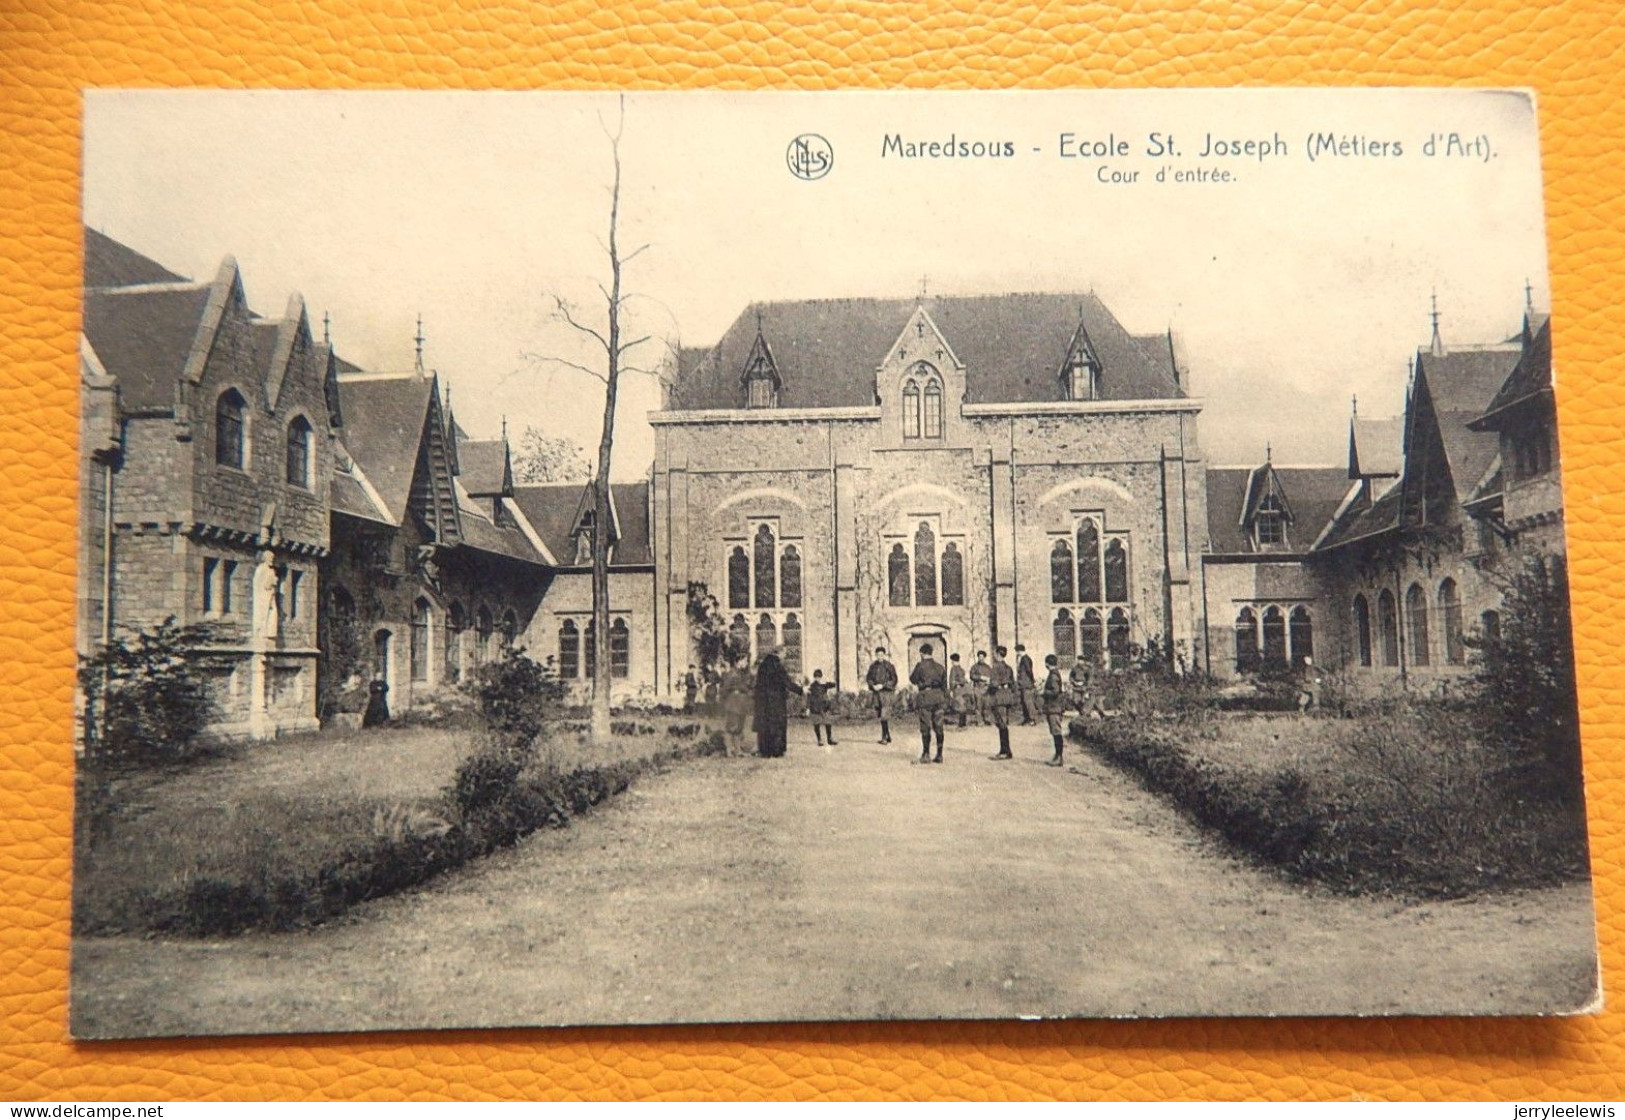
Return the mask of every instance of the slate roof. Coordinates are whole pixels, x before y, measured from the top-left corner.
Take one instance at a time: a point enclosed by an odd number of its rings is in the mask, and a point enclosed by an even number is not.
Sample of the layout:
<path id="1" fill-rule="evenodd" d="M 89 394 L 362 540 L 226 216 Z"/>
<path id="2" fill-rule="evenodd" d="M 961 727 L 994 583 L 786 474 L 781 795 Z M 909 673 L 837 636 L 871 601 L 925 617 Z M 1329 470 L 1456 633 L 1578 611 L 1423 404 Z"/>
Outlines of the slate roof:
<path id="1" fill-rule="evenodd" d="M 507 493 L 511 486 L 507 443 L 503 440 L 471 440 L 460 436 L 457 441 L 457 459 L 459 475 L 467 492 L 473 496 L 489 496 Z"/>
<path id="2" fill-rule="evenodd" d="M 1401 487 L 1393 486 L 1379 496 L 1369 506 L 1351 506 L 1323 538 L 1317 551 L 1335 547 L 1372 534 L 1389 531 L 1398 527 L 1401 504 Z"/>
<path id="3" fill-rule="evenodd" d="M 357 472 L 336 468 L 331 479 L 330 494 L 331 509 L 335 512 L 385 524 L 397 524 L 388 511 L 383 509 L 374 502 L 360 481 Z"/>
<path id="4" fill-rule="evenodd" d="M 340 376 L 338 382 L 341 406 L 345 418 L 344 443 L 387 506 L 386 513 L 397 525 L 404 516 L 418 455 L 432 384 L 432 380 L 409 373 L 390 377 Z"/>
<path id="5" fill-rule="evenodd" d="M 513 525 L 499 525 L 492 520 L 489 506 L 469 501 L 459 501 L 460 521 L 465 545 L 483 551 L 537 564 L 545 562 L 521 529 Z"/>
<path id="6" fill-rule="evenodd" d="M 116 289 L 86 292 L 82 329 L 106 371 L 119 380 L 120 407 L 127 412 L 170 411 L 174 406 L 176 388 L 196 337 L 210 293 L 208 284 L 170 290 Z"/>
<path id="7" fill-rule="evenodd" d="M 1272 471 L 1292 520 L 1288 535 L 1294 552 L 1306 552 L 1326 528 L 1349 493 L 1352 484 L 1344 467 L 1301 467 L 1264 465 L 1253 467 L 1218 467 L 1207 470 L 1207 501 L 1210 543 L 1214 552 L 1230 554 L 1256 552 L 1245 525 L 1262 495 L 1268 472 Z"/>
<path id="8" fill-rule="evenodd" d="M 1482 416 L 1472 424 L 1476 430 L 1495 430 L 1499 426 L 1495 420 L 1496 415 L 1507 408 L 1552 388 L 1551 345 L 1549 316 L 1533 317 L 1529 326 L 1530 342 L 1513 369 L 1486 407 Z"/>
<path id="9" fill-rule="evenodd" d="M 187 278 L 169 270 L 158 263 L 100 232 L 87 226 L 84 230 L 84 252 L 83 285 L 86 289 L 185 282 Z"/>
<path id="10" fill-rule="evenodd" d="M 1458 501 L 1465 501 L 1499 451 L 1499 438 L 1494 432 L 1476 431 L 1469 426 L 1480 417 L 1519 361 L 1520 352 L 1517 348 L 1500 347 L 1473 350 L 1453 351 L 1440 355 L 1425 352 L 1418 355 L 1418 378 L 1424 378 L 1439 424 L 1440 434 Z"/>
<path id="11" fill-rule="evenodd" d="M 1351 435 L 1352 449 L 1355 459 L 1351 461 L 1351 470 L 1356 464 L 1363 475 L 1399 475 L 1403 464 L 1404 417 L 1371 418 L 1355 417 L 1352 422 Z"/>
<path id="12" fill-rule="evenodd" d="M 592 483 L 552 483 L 515 486 L 513 500 L 551 553 L 562 565 L 572 565 L 575 555 L 574 532 L 580 512 L 588 499 Z M 619 534 L 613 556 L 613 566 L 652 564 L 653 558 L 649 530 L 649 486 L 645 483 L 612 483 L 611 493 Z"/>
<path id="13" fill-rule="evenodd" d="M 1103 368 L 1098 381 L 1101 400 L 1164 399 L 1182 396 L 1163 338 L 1155 354 L 1127 331 L 1093 293 L 1023 293 L 1017 294 L 911 299 L 839 299 L 750 304 L 713 348 L 683 348 L 671 396 L 671 409 L 730 409 L 744 406 L 741 375 L 757 335 L 757 315 L 781 378 L 780 407 L 808 408 L 869 406 L 874 403 L 874 373 L 918 306 L 925 309 L 966 369 L 968 402 L 1046 402 L 1060 399 L 1059 371 L 1081 319 Z"/>

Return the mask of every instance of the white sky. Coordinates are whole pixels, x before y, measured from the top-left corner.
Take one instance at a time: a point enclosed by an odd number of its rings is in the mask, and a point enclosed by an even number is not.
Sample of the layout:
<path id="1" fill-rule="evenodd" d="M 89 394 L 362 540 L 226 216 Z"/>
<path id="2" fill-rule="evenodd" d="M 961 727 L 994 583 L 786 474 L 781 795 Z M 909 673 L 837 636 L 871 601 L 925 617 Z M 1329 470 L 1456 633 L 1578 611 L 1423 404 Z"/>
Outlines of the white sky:
<path id="1" fill-rule="evenodd" d="M 1270 441 L 1277 462 L 1341 462 L 1351 393 L 1370 417 L 1399 412 L 1411 353 L 1429 340 L 1428 296 L 1437 289 L 1446 344 L 1504 339 L 1519 326 L 1527 278 L 1539 309 L 1549 307 L 1536 130 L 1531 104 L 1520 96 L 1468 91 L 1253 91 L 627 95 L 622 246 L 651 245 L 627 270 L 634 333 L 678 334 L 685 345 L 713 343 L 751 300 L 916 295 L 924 277 L 931 293 L 1094 289 L 1133 333 L 1174 329 L 1205 410 L 1201 437 L 1213 463 L 1256 462 Z M 424 315 L 427 362 L 452 383 L 457 418 L 476 438 L 535 425 L 595 449 L 603 396 L 599 381 L 524 356 L 590 357 L 552 314 L 554 292 L 587 307 L 600 277 L 611 163 L 599 115 L 614 119 L 612 94 L 102 91 L 86 94 L 85 213 L 86 222 L 184 274 L 207 280 L 227 252 L 237 256 L 253 307 L 280 316 L 291 291 L 303 293 L 316 330 L 328 310 L 338 352 L 369 369 L 409 368 L 416 314 Z M 653 380 L 627 380 L 614 473 L 626 479 L 646 472 L 654 447 L 642 414 L 659 403 Z M 1012 140 L 1018 156 L 999 160 L 881 158 L 885 133 L 921 140 Z M 1310 131 L 1401 141 L 1403 158 L 1304 158 Z M 828 137 L 837 161 L 828 177 L 805 183 L 788 173 L 785 147 L 802 131 Z M 1198 160 L 1204 136 L 1268 138 L 1278 130 L 1291 154 L 1271 159 Z M 1424 158 L 1420 148 L 1431 132 L 1489 136 L 1495 158 Z M 1125 159 L 1059 159 L 1060 133 L 1129 141 Z M 1161 165 L 1229 167 L 1233 184 L 1154 184 L 1149 178 Z M 1149 132 L 1173 133 L 1180 159 L 1146 156 Z M 1100 164 L 1141 173 L 1133 187 L 1097 183 Z"/>

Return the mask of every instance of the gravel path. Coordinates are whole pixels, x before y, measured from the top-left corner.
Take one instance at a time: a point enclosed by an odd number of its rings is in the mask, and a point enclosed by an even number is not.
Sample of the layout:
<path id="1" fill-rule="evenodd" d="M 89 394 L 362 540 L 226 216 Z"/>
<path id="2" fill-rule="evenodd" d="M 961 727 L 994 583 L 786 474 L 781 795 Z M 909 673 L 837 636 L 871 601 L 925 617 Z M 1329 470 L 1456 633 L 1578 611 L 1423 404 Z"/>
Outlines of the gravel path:
<path id="1" fill-rule="evenodd" d="M 794 727 L 787 759 L 707 758 L 649 778 L 567 830 L 548 832 L 416 891 L 355 909 L 345 920 L 311 932 L 207 942 L 88 939 L 75 942 L 73 1028 L 79 1037 L 585 1023 L 1092 1015 L 1539 1013 L 1574 1009 L 1590 1000 L 1594 938 L 1589 890 L 1574 886 L 1474 902 L 1409 905 L 1381 899 L 1343 899 L 1291 886 L 1224 855 L 1159 800 L 1075 748 L 1065 771 L 1045 767 L 1047 737 L 1017 730 L 1015 763 L 989 762 L 991 731 L 952 732 L 945 765 L 913 766 L 911 746 L 878 747 L 857 727 L 832 751 L 814 746 L 807 727 Z"/>

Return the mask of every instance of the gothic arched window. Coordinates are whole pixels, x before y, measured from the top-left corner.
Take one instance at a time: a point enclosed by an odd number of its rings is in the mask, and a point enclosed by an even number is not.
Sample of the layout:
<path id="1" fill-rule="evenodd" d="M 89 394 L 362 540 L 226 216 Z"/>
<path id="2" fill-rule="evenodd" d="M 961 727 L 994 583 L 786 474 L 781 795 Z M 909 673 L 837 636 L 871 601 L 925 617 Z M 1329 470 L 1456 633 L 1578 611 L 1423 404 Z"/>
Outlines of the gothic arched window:
<path id="1" fill-rule="evenodd" d="M 751 649 L 751 629 L 748 621 L 743 614 L 735 614 L 729 628 L 730 658 L 749 660 Z"/>
<path id="2" fill-rule="evenodd" d="M 1393 593 L 1385 588 L 1380 594 L 1378 600 L 1378 626 L 1383 665 L 1387 667 L 1397 667 L 1399 663 L 1397 605 Z"/>
<path id="3" fill-rule="evenodd" d="M 901 543 L 897 543 L 892 546 L 887 561 L 888 572 L 889 604 L 894 607 L 905 607 L 911 604 L 911 581 L 910 562 L 906 551 Z"/>
<path id="4" fill-rule="evenodd" d="M 789 608 L 796 608 L 802 606 L 801 561 L 799 551 L 795 545 L 785 545 L 780 558 L 780 605 Z"/>
<path id="5" fill-rule="evenodd" d="M 1262 620 L 1263 642 L 1263 662 L 1270 667 L 1284 667 L 1287 662 L 1287 649 L 1286 620 L 1279 607 L 1271 606 L 1264 611 Z"/>
<path id="6" fill-rule="evenodd" d="M 561 623 L 558 640 L 558 672 L 561 679 L 570 680 L 577 679 L 580 675 L 580 632 L 575 620 L 567 619 Z"/>
<path id="7" fill-rule="evenodd" d="M 1057 540 L 1052 548 L 1050 559 L 1052 604 L 1072 603 L 1077 601 L 1073 580 L 1076 573 L 1076 568 L 1071 547 L 1065 539 Z"/>
<path id="8" fill-rule="evenodd" d="M 598 656 L 595 619 L 589 619 L 584 629 L 583 638 L 583 676 L 590 679 L 595 675 Z"/>
<path id="9" fill-rule="evenodd" d="M 445 626 L 445 637 L 444 670 L 446 679 L 453 682 L 459 681 L 461 673 L 463 633 L 466 628 L 466 613 L 461 603 L 453 602 L 446 611 Z"/>
<path id="10" fill-rule="evenodd" d="M 1084 611 L 1080 626 L 1079 657 L 1091 666 L 1101 664 L 1104 646 L 1104 630 L 1102 617 L 1098 609 L 1091 607 Z"/>
<path id="11" fill-rule="evenodd" d="M 776 572 L 775 541 L 772 529 L 765 523 L 758 527 L 753 541 L 755 586 L 754 605 L 758 608 L 772 608 L 776 606 Z"/>
<path id="12" fill-rule="evenodd" d="M 286 480 L 288 484 L 306 489 L 311 489 L 312 465 L 312 427 L 306 418 L 298 415 L 289 425 L 287 435 L 286 460 Z"/>
<path id="13" fill-rule="evenodd" d="M 1465 663 L 1465 650 L 1460 597 L 1457 585 L 1453 579 L 1447 578 L 1440 583 L 1438 596 L 1443 632 L 1445 659 L 1447 664 L 1460 665 Z"/>
<path id="14" fill-rule="evenodd" d="M 616 618 L 610 626 L 610 643 L 611 677 L 624 679 L 629 677 L 630 659 L 630 637 L 628 625 L 624 618 Z"/>
<path id="15" fill-rule="evenodd" d="M 941 590 L 941 603 L 945 606 L 962 606 L 964 602 L 964 559 L 957 543 L 950 541 L 945 546 L 941 556 L 940 574 Z"/>
<path id="16" fill-rule="evenodd" d="M 914 583 L 915 594 L 914 601 L 916 606 L 937 606 L 936 564 L 936 536 L 927 522 L 921 522 L 914 536 L 914 562 L 915 566 Z"/>
<path id="17" fill-rule="evenodd" d="M 1130 627 L 1127 612 L 1121 607 L 1112 609 L 1107 621 L 1107 648 L 1110 667 L 1114 670 L 1122 670 L 1127 668 L 1130 648 Z"/>
<path id="18" fill-rule="evenodd" d="M 1080 524 L 1077 531 L 1078 601 L 1084 603 L 1102 602 L 1098 529 L 1093 519 L 1085 519 Z"/>
<path id="19" fill-rule="evenodd" d="M 802 628 L 796 613 L 791 613 L 786 616 L 782 630 L 782 647 L 781 660 L 786 672 L 794 676 L 799 676 L 802 671 Z"/>
<path id="20" fill-rule="evenodd" d="M 934 378 L 925 385 L 923 400 L 923 434 L 925 439 L 941 439 L 943 432 L 943 396 L 941 383 Z"/>
<path id="21" fill-rule="evenodd" d="M 413 681 L 427 681 L 429 673 L 431 610 L 429 602 L 423 598 L 418 598 L 413 605 L 409 632 L 410 674 Z"/>
<path id="22" fill-rule="evenodd" d="M 749 582 L 750 578 L 750 560 L 743 546 L 735 546 L 729 555 L 727 576 L 728 590 L 728 606 L 733 609 L 746 608 L 750 606 Z"/>
<path id="23" fill-rule="evenodd" d="M 1112 539 L 1105 549 L 1104 568 L 1105 598 L 1107 602 L 1125 602 L 1129 601 L 1126 547 L 1121 539 Z"/>
<path id="24" fill-rule="evenodd" d="M 1238 673 L 1252 672 L 1257 669 L 1259 662 L 1259 652 L 1257 618 L 1252 608 L 1244 606 L 1238 613 L 1234 626 L 1235 642 L 1235 668 Z"/>
<path id="25" fill-rule="evenodd" d="M 1303 666 L 1313 655 L 1313 629 L 1312 618 L 1307 608 L 1300 605 L 1292 610 L 1289 620 L 1289 633 L 1292 664 L 1296 666 Z"/>
<path id="26" fill-rule="evenodd" d="M 480 663 L 485 663 L 491 658 L 491 639 L 493 631 L 493 625 L 491 613 L 487 607 L 482 605 L 478 609 L 476 613 L 476 660 Z"/>
<path id="27" fill-rule="evenodd" d="M 1069 609 L 1063 608 L 1056 613 L 1052 626 L 1054 651 L 1062 668 L 1069 668 L 1077 654 L 1077 632 L 1072 613 Z"/>
<path id="28" fill-rule="evenodd" d="M 1407 592 L 1405 606 L 1411 651 L 1411 660 L 1414 665 L 1427 667 L 1430 663 L 1430 642 L 1427 595 L 1420 584 L 1413 583 Z"/>
<path id="29" fill-rule="evenodd" d="M 918 384 L 912 379 L 906 382 L 901 395 L 902 405 L 903 439 L 918 439 L 921 434 L 920 390 Z"/>
<path id="30" fill-rule="evenodd" d="M 509 608 L 502 616 L 499 631 L 501 647 L 504 653 L 511 651 L 516 641 L 518 631 L 517 618 L 515 612 Z"/>
<path id="31" fill-rule="evenodd" d="M 1481 612 L 1480 621 L 1483 637 L 1486 641 L 1495 642 L 1499 641 L 1501 637 L 1501 616 L 1499 611 L 1492 609 Z"/>
<path id="32" fill-rule="evenodd" d="M 762 656 L 774 650 L 778 644 L 776 624 L 771 616 L 765 613 L 760 616 L 756 626 L 755 634 L 757 656 Z"/>
<path id="33" fill-rule="evenodd" d="M 216 463 L 240 469 L 245 466 L 245 422 L 247 403 L 243 396 L 234 389 L 228 389 L 218 397 L 215 413 Z"/>
<path id="34" fill-rule="evenodd" d="M 1353 603 L 1358 659 L 1361 666 L 1370 667 L 1373 663 L 1372 629 L 1369 603 L 1363 594 L 1357 594 Z"/>

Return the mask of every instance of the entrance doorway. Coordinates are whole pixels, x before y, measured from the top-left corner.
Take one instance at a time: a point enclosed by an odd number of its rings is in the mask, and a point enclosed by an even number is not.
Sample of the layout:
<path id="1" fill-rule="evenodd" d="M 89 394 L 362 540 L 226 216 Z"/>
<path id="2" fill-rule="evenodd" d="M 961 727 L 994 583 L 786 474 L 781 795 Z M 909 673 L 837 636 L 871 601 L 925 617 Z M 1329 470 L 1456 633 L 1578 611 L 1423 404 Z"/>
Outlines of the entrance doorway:
<path id="1" fill-rule="evenodd" d="M 907 670 L 911 671 L 920 659 L 920 650 L 926 644 L 932 645 L 933 659 L 940 664 L 947 665 L 950 651 L 948 645 L 946 629 L 909 634 L 907 648 Z M 903 674 L 906 680 L 907 671 Z"/>

